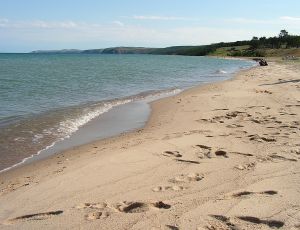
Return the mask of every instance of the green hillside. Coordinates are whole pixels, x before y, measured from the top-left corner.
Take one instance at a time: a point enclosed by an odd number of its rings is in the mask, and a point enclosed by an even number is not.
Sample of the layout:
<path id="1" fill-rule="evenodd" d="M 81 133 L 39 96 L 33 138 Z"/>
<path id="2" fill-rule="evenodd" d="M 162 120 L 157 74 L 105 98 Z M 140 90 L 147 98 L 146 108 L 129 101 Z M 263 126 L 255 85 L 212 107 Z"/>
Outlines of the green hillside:
<path id="1" fill-rule="evenodd" d="M 280 48 L 276 49 L 266 48 L 256 49 L 255 51 L 255 55 L 252 54 L 254 53 L 250 50 L 249 52 L 250 46 L 234 46 L 232 47 L 224 47 L 218 48 L 213 52 L 212 52 L 208 55 L 217 56 L 229 56 L 233 57 L 244 56 L 271 57 L 280 57 L 291 56 L 300 57 L 300 48 Z"/>

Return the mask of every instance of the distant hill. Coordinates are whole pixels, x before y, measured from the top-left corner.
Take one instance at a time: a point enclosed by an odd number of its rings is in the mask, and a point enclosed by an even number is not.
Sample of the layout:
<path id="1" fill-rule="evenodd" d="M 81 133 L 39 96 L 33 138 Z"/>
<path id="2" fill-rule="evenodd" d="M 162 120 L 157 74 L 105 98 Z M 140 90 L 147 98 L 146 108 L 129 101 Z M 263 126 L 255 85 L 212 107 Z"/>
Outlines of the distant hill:
<path id="1" fill-rule="evenodd" d="M 210 46 L 177 46 L 162 48 L 156 48 L 134 47 L 116 47 L 101 49 L 75 50 L 77 49 L 49 50 L 41 50 L 33 51 L 30 53 L 43 54 L 98 54 L 142 54 L 165 55 L 180 55 L 197 56 L 201 56 L 206 55 L 211 51 Z"/>
<path id="2" fill-rule="evenodd" d="M 61 50 L 40 50 L 30 52 L 32 53 L 42 53 L 47 54 L 45 53 L 51 54 L 49 53 L 58 54 L 67 54 L 76 53 L 80 53 L 83 51 L 76 49 L 63 49 Z"/>
<path id="3" fill-rule="evenodd" d="M 135 47 L 117 47 L 113 48 L 107 48 L 103 50 L 103 53 L 106 54 L 150 54 L 154 50 L 157 48 L 153 48 Z"/>
<path id="4" fill-rule="evenodd" d="M 165 55 L 175 55 L 198 56 L 212 55 L 217 56 L 235 56 L 233 57 L 242 56 L 253 57 L 276 56 L 300 56 L 300 36 L 294 35 L 289 35 L 286 30 L 281 30 L 278 36 L 266 38 L 267 37 L 253 37 L 252 40 L 248 40 L 232 42 L 222 42 L 209 45 L 195 46 L 175 46 L 163 48 L 128 47 L 116 47 L 101 49 L 78 50 L 74 49 L 69 49 L 48 51 L 38 50 L 31 53 L 46 53 L 69 54 L 73 53 L 84 54 L 142 54 Z"/>
<path id="5" fill-rule="evenodd" d="M 73 49 L 53 50 L 41 50 L 33 51 L 30 53 L 43 54 L 90 54 L 149 54 L 153 52 L 156 48 L 133 47 L 111 47 L 113 48 L 97 49 L 93 49 L 83 50 Z"/>

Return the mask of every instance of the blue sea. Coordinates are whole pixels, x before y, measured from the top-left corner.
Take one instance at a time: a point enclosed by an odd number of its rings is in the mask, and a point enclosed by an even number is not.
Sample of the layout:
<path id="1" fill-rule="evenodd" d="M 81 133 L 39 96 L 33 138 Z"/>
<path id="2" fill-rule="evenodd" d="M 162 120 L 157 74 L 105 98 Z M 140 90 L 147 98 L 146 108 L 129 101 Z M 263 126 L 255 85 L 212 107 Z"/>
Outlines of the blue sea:
<path id="1" fill-rule="evenodd" d="M 118 55 L 76 54 L 0 54 L 0 171 L 18 163 L 33 155 L 41 153 L 42 150 L 51 148 L 59 141 L 70 138 L 75 133 L 94 119 L 99 118 L 112 109 L 122 105 L 157 96 L 169 96 L 196 85 L 229 79 L 236 71 L 254 66 L 253 61 L 237 60 L 229 60 L 205 57 L 170 56 L 150 55 Z"/>

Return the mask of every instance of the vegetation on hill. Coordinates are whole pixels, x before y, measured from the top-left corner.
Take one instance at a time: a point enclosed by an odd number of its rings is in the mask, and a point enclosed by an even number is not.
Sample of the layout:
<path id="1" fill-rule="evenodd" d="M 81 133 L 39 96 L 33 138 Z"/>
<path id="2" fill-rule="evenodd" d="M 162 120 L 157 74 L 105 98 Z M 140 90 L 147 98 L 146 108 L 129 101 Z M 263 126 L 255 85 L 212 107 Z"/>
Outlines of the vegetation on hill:
<path id="1" fill-rule="evenodd" d="M 223 43 L 214 44 L 222 47 L 217 47 L 211 54 L 215 55 L 232 56 L 257 56 L 255 57 L 262 56 L 260 57 L 267 56 L 282 56 L 289 55 L 300 56 L 300 36 L 293 35 L 289 35 L 286 30 L 281 30 L 278 36 L 266 38 L 267 37 L 254 37 L 249 41 L 240 41 L 232 43 Z"/>
<path id="2" fill-rule="evenodd" d="M 300 36 L 291 35 L 290 36 L 286 30 L 281 30 L 278 36 L 268 38 L 264 37 L 258 38 L 259 37 L 254 37 L 250 40 L 231 42 L 222 42 L 209 45 L 202 46 L 186 47 L 170 47 L 162 49 L 158 49 L 153 52 L 155 54 L 183 55 L 200 56 L 208 55 L 225 56 L 240 56 L 257 57 L 272 56 L 289 55 L 300 56 Z"/>
<path id="3" fill-rule="evenodd" d="M 134 47 L 112 47 L 114 48 L 96 49 L 89 50 L 85 50 L 81 53 L 99 54 L 148 54 L 154 50 L 156 49 L 154 48 Z"/>

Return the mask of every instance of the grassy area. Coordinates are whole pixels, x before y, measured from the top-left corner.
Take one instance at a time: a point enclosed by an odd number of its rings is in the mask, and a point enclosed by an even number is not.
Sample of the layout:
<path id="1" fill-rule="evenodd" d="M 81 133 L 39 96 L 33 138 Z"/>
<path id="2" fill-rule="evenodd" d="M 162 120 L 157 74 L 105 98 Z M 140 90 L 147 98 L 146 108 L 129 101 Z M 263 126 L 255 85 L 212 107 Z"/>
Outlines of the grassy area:
<path id="1" fill-rule="evenodd" d="M 300 57 L 300 48 L 293 48 L 289 49 L 266 49 L 265 52 L 267 57 L 280 57 L 291 56 Z"/>
<path id="2" fill-rule="evenodd" d="M 249 45 L 246 45 L 242 46 L 237 46 L 225 47 L 217 48 L 214 52 L 210 53 L 210 55 L 217 56 L 235 56 L 235 53 L 240 52 L 242 52 L 248 49 L 249 49 L 250 46 Z"/>
<path id="3" fill-rule="evenodd" d="M 248 45 L 243 45 L 245 46 L 240 46 L 224 47 L 218 48 L 213 52 L 212 52 L 208 55 L 219 56 L 253 56 L 274 57 L 282 57 L 291 56 L 300 57 L 300 48 L 293 48 L 285 49 L 287 48 L 275 49 L 265 49 L 267 48 L 262 49 L 258 49 L 250 51 L 249 50 L 250 46 Z M 251 54 L 254 53 L 258 55 L 249 55 L 247 54 Z"/>

